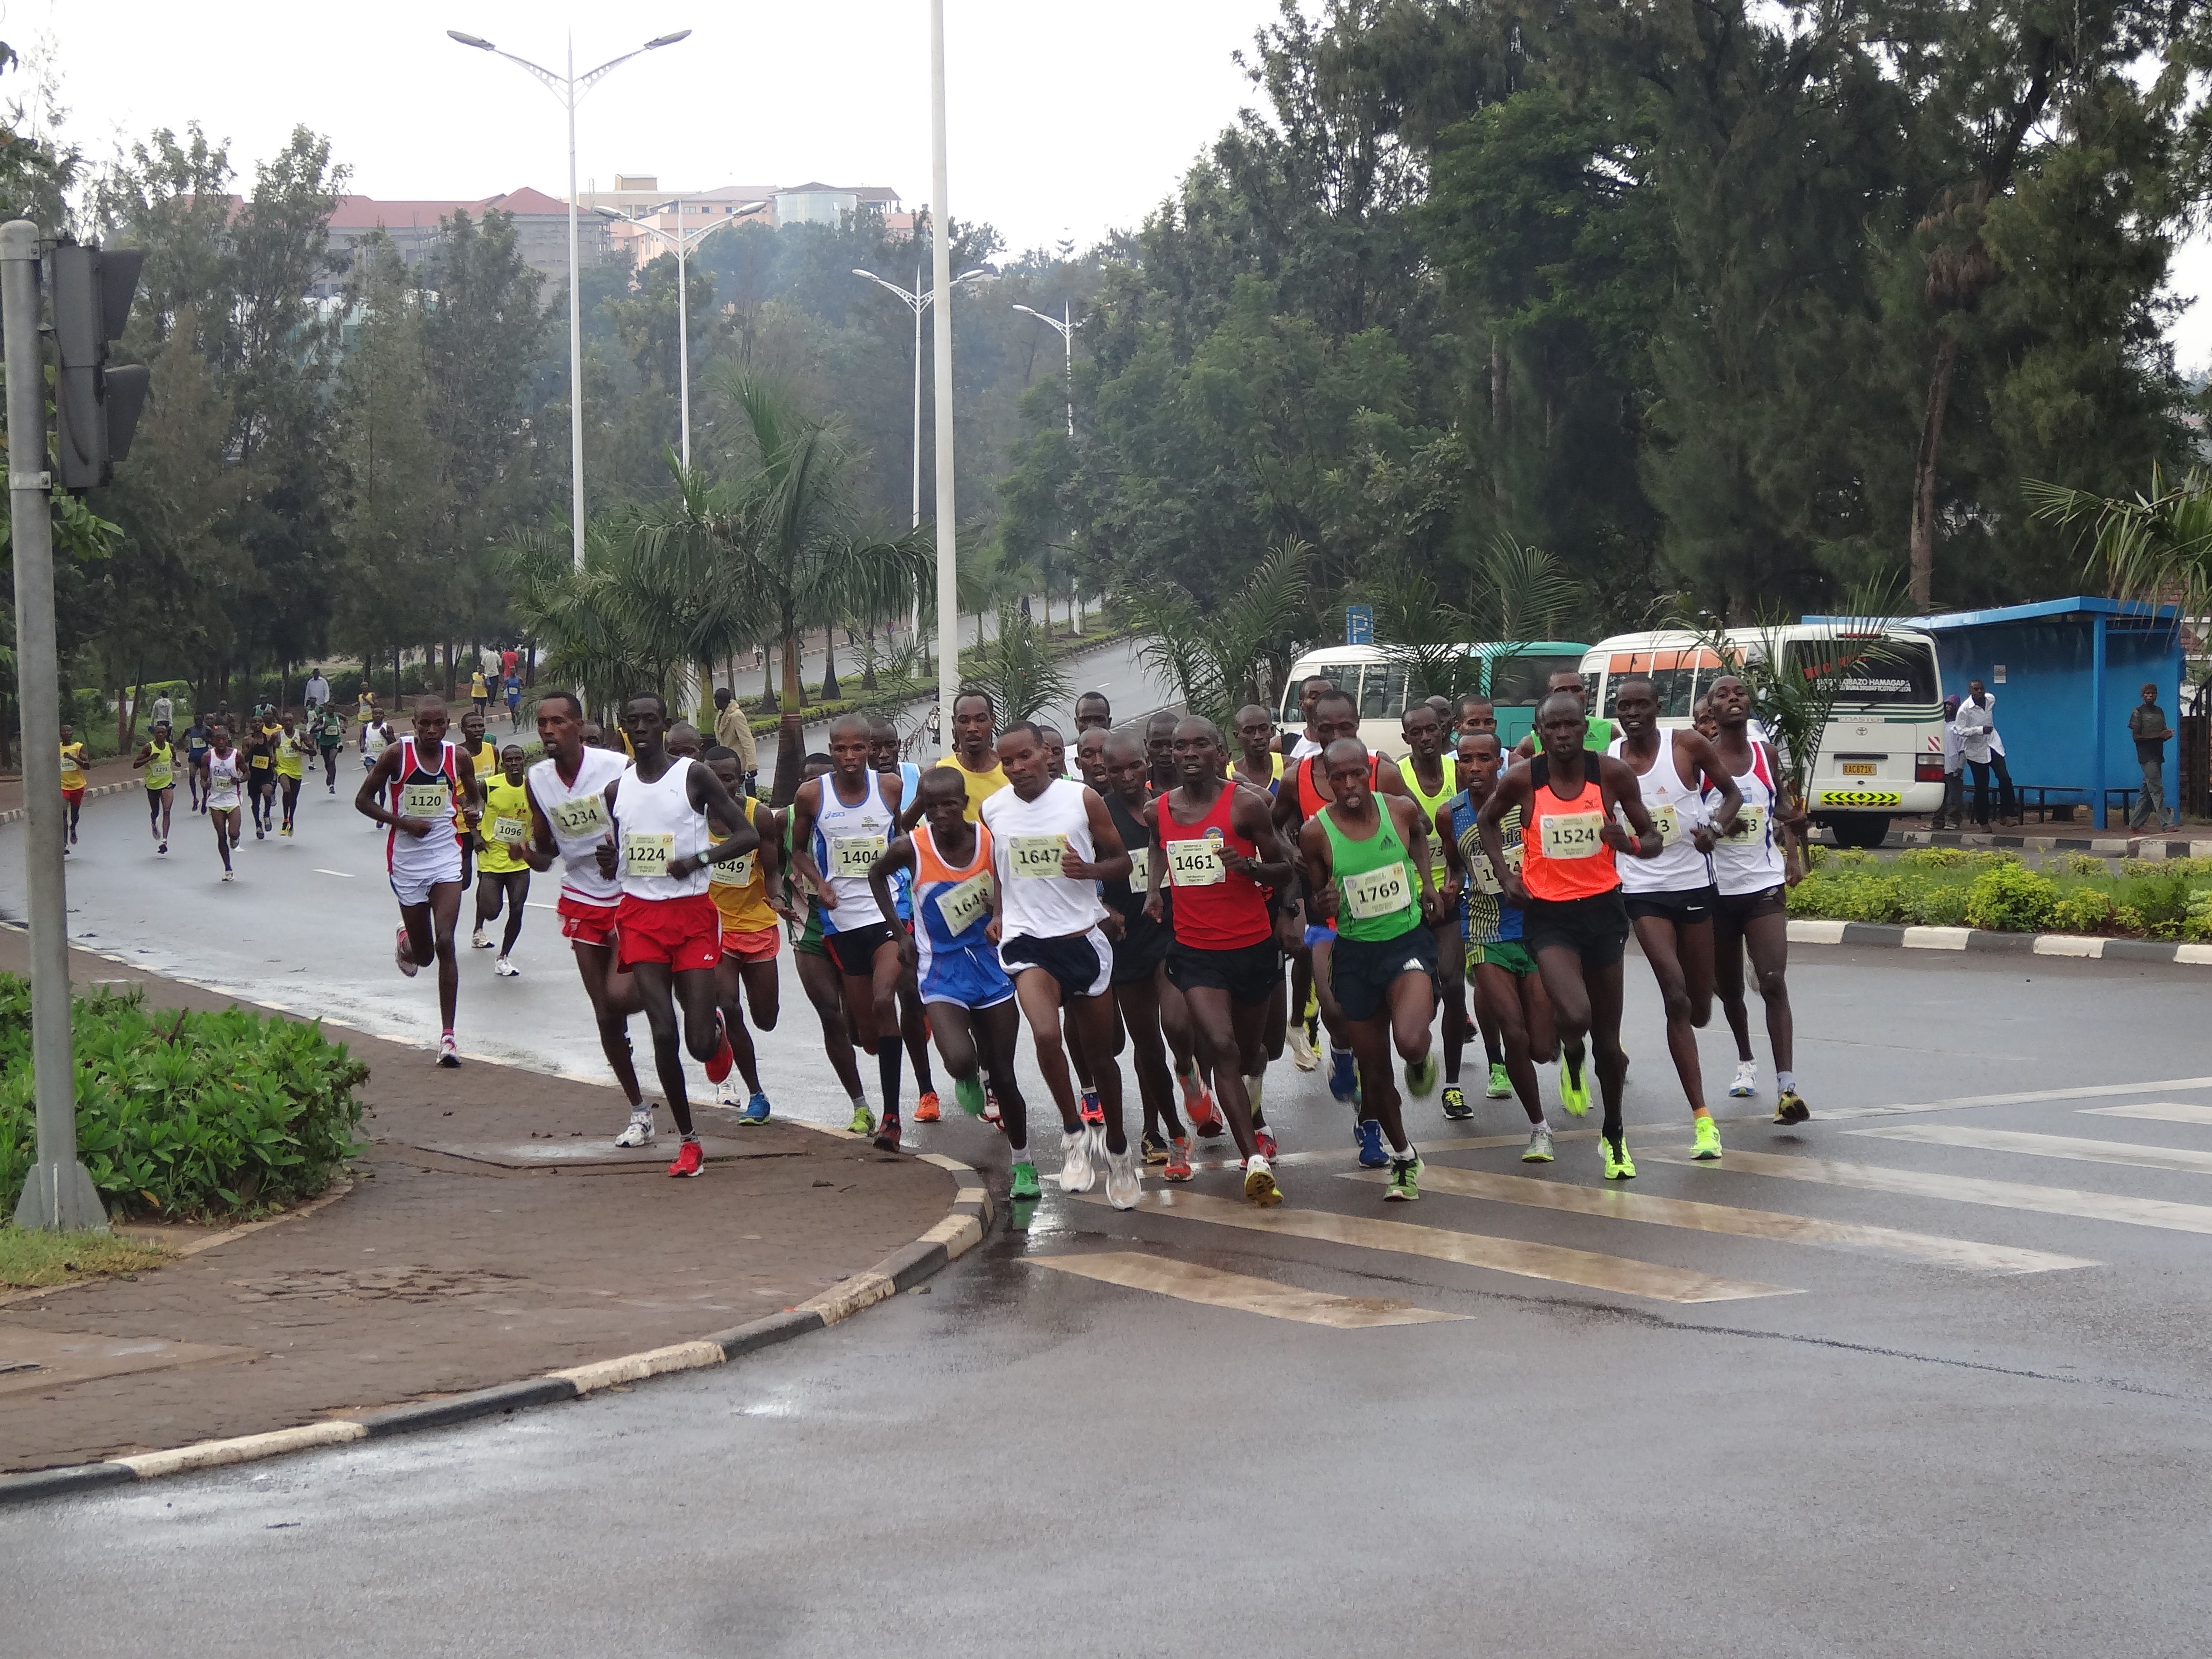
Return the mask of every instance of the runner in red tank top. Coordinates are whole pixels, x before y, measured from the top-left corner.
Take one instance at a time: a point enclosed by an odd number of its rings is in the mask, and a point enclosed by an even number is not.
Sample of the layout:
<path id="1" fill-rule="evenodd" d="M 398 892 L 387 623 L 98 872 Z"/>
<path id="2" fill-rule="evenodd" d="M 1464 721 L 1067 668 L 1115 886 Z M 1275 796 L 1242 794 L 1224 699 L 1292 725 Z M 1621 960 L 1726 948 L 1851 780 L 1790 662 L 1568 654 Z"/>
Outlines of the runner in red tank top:
<path id="1" fill-rule="evenodd" d="M 1508 902 L 1522 909 L 1525 931 L 1553 1004 L 1563 1048 L 1562 1104 L 1576 1116 L 1588 1112 L 1588 1086 L 1580 1075 L 1584 1034 L 1594 1049 L 1603 1105 L 1601 1141 L 1606 1179 L 1627 1179 L 1634 1176 L 1622 1128 L 1620 1096 L 1626 1060 L 1620 1044 L 1623 949 L 1630 928 L 1613 860 L 1620 854 L 1653 858 L 1663 845 L 1644 805 L 1638 778 L 1627 764 L 1583 748 L 1587 722 L 1580 696 L 1561 690 L 1547 697 L 1536 711 L 1540 753 L 1505 772 L 1478 816 L 1482 846 Z M 1515 805 L 1522 808 L 1525 854 L 1518 872 L 1506 863 L 1499 822 Z"/>
<path id="2" fill-rule="evenodd" d="M 1212 721 L 1192 716 L 1176 725 L 1172 750 L 1182 783 L 1149 804 L 1145 817 L 1153 833 L 1153 855 L 1148 866 L 1146 912 L 1157 921 L 1164 912 L 1164 888 L 1174 887 L 1173 945 L 1167 961 L 1167 976 L 1186 995 L 1200 1056 L 1212 1066 L 1216 1097 L 1245 1161 L 1245 1194 L 1264 1207 L 1281 1201 L 1271 1168 L 1275 1140 L 1258 1118 L 1258 1091 L 1267 1059 L 1268 1018 L 1283 973 L 1267 894 L 1291 881 L 1291 862 L 1277 836 L 1267 799 L 1226 777 L 1227 746 Z"/>

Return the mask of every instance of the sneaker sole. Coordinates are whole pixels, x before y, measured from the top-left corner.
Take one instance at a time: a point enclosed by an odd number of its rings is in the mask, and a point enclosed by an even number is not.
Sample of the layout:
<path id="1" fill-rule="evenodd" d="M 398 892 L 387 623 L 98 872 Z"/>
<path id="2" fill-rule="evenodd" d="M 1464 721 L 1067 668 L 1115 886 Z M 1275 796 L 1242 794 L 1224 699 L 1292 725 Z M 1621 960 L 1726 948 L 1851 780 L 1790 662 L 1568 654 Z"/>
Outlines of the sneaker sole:
<path id="1" fill-rule="evenodd" d="M 1555 1153 L 1535 1153 L 1524 1152 L 1520 1161 L 1528 1164 L 1548 1164 L 1555 1161 Z"/>
<path id="2" fill-rule="evenodd" d="M 1273 1207 L 1281 1203 L 1284 1196 L 1270 1172 L 1250 1172 L 1245 1177 L 1244 1188 L 1246 1198 L 1260 1207 Z"/>
<path id="3" fill-rule="evenodd" d="M 1811 1115 L 1809 1109 L 1802 1105 L 1794 1108 L 1779 1110 L 1775 1115 L 1773 1121 L 1782 1124 L 1796 1124 L 1808 1121 Z"/>
<path id="4" fill-rule="evenodd" d="M 1723 1156 L 1723 1149 L 1717 1147 L 1708 1149 L 1693 1149 L 1691 1155 L 1693 1161 L 1719 1161 Z"/>

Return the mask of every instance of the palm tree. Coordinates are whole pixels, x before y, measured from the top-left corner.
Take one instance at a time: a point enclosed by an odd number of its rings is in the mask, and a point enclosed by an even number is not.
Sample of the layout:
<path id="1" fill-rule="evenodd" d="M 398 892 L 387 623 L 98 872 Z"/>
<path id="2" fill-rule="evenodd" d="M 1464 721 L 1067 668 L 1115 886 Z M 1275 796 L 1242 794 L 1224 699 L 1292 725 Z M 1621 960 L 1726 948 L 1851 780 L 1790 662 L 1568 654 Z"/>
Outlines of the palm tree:
<path id="1" fill-rule="evenodd" d="M 1580 611 L 1586 597 L 1583 585 L 1555 556 L 1500 533 L 1476 562 L 1465 605 L 1449 602 L 1426 573 L 1405 567 L 1386 572 L 1373 589 L 1377 632 L 1391 658 L 1409 671 L 1411 696 L 1453 697 L 1482 691 L 1484 657 L 1494 662 L 1513 654 L 1510 648 L 1470 654 L 1468 643 L 1505 647 L 1550 639 Z"/>
<path id="2" fill-rule="evenodd" d="M 777 641 L 781 654 L 781 719 L 773 801 L 787 804 L 799 787 L 803 756 L 803 723 L 800 708 L 800 629 L 819 619 L 830 623 L 871 605 L 908 605 L 930 568 L 927 532 L 886 539 L 865 533 L 848 477 L 854 454 L 839 425 L 805 416 L 787 389 L 763 377 L 747 374 L 725 361 L 709 370 L 705 383 L 735 410 L 750 452 L 742 463 L 751 469 L 727 486 L 724 578 L 752 598 L 760 632 Z"/>
<path id="3" fill-rule="evenodd" d="M 1001 604 L 995 637 L 980 641 L 974 651 L 974 666 L 966 679 L 991 693 L 1001 726 L 1033 718 L 1047 708 L 1066 702 L 1073 691 L 1073 681 L 1059 659 L 1047 629 L 1012 605 Z"/>
<path id="4" fill-rule="evenodd" d="M 2192 467 L 2171 488 L 2160 465 L 2154 462 L 2148 493 L 2130 499 L 2104 497 L 2058 484 L 2030 479 L 2022 485 L 2034 517 L 2063 526 L 2084 527 L 2092 540 L 2087 567 L 2093 573 L 2101 573 L 2112 597 L 2152 604 L 2176 603 L 2183 617 L 2202 617 L 2212 602 L 2212 477 L 2201 467 Z"/>
<path id="5" fill-rule="evenodd" d="M 712 731 L 713 664 L 759 633 L 762 619 L 756 594 L 728 577 L 729 550 L 745 529 L 726 491 L 709 488 L 698 469 L 685 470 L 672 453 L 664 453 L 677 493 L 640 509 L 630 532 L 634 555 L 626 565 L 632 580 L 617 597 L 632 627 L 683 651 L 685 666 L 697 669 L 696 719 L 703 730 Z"/>
<path id="6" fill-rule="evenodd" d="M 1273 690 L 1294 651 L 1296 629 L 1305 608 L 1307 544 L 1294 539 L 1271 551 L 1238 593 L 1208 608 L 1181 587 L 1144 588 L 1123 595 L 1127 617 L 1145 639 L 1137 650 L 1140 660 L 1157 678 L 1180 691 L 1189 710 L 1226 727 L 1237 708 L 1251 701 L 1271 706 Z"/>

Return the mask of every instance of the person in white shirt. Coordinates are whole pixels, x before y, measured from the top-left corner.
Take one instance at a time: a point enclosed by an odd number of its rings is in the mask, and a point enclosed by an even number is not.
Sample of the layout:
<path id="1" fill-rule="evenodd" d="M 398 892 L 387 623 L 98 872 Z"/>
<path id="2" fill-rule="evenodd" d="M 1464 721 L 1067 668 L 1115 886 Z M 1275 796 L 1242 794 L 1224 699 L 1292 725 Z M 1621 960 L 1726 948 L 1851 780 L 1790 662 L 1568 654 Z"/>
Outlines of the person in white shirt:
<path id="1" fill-rule="evenodd" d="M 2017 824 L 2021 818 L 2017 797 L 2010 778 L 2002 733 L 1994 726 L 1994 695 L 1988 692 L 1980 679 L 1970 680 L 1967 702 L 1976 705 L 1988 715 L 1988 763 L 1996 778 L 1999 793 L 1997 820 L 2000 824 Z"/>
<path id="2" fill-rule="evenodd" d="M 331 688 L 326 678 L 318 671 L 307 683 L 303 694 L 305 706 L 311 717 L 313 710 L 328 703 L 331 696 Z"/>
<path id="3" fill-rule="evenodd" d="M 1960 736 L 1955 721 L 1960 699 L 1954 696 L 1945 698 L 1943 706 L 1944 721 L 1942 736 L 1944 791 L 1943 800 L 1933 819 L 1931 827 L 1936 830 L 1964 828 L 1963 789 L 1963 758 Z"/>
<path id="4" fill-rule="evenodd" d="M 1960 705 L 1954 720 L 1965 764 L 1973 774 L 1973 818 L 1978 830 L 1990 828 L 1989 787 L 1994 720 L 1990 709 L 1971 696 Z M 1978 687 L 1978 682 L 1970 683 L 1970 693 Z"/>

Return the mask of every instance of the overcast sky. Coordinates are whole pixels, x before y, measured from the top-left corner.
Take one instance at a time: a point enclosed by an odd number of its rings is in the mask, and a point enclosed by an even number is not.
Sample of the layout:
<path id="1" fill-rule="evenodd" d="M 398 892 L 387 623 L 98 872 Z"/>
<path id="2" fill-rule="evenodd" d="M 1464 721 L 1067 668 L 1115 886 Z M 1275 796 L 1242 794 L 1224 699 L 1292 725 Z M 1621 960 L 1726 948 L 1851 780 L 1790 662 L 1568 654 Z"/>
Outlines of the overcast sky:
<path id="1" fill-rule="evenodd" d="M 617 172 L 655 174 L 665 187 L 826 182 L 890 185 L 914 206 L 930 196 L 926 0 L 831 0 L 805 5 L 650 0 L 635 8 L 557 0 L 389 0 L 342 5 L 236 0 L 194 6 L 171 0 L 0 0 L 0 36 L 26 52 L 52 41 L 70 137 L 96 161 L 154 127 L 198 121 L 242 166 L 279 148 L 296 122 L 329 135 L 358 192 L 385 198 L 475 198 L 527 184 L 560 196 L 566 167 L 562 116 L 555 99 L 515 66 L 450 42 L 443 30 L 456 27 L 558 69 L 572 22 L 578 68 L 587 69 L 660 33 L 690 27 L 691 39 L 617 69 L 586 99 L 579 115 L 579 179 L 607 184 Z M 990 220 L 1014 252 L 1136 226 L 1255 89 L 1230 59 L 1275 12 L 1274 0 L 1115 0 L 1108 7 L 948 0 L 951 199 L 957 216 Z M 2212 367 L 2212 306 L 2195 304 L 2175 332 L 2183 368 Z M 2181 251 L 2172 286 L 2184 298 L 2212 291 L 2212 249 L 2197 242 Z"/>

